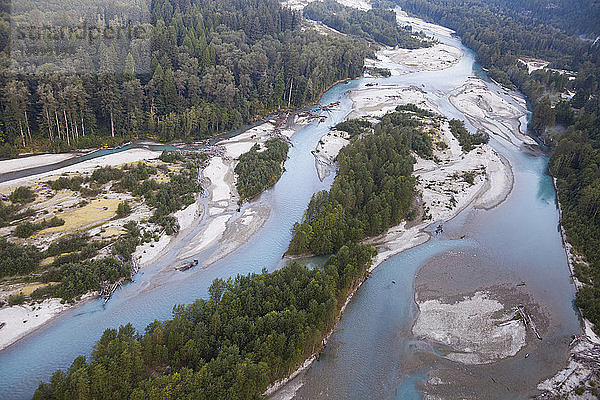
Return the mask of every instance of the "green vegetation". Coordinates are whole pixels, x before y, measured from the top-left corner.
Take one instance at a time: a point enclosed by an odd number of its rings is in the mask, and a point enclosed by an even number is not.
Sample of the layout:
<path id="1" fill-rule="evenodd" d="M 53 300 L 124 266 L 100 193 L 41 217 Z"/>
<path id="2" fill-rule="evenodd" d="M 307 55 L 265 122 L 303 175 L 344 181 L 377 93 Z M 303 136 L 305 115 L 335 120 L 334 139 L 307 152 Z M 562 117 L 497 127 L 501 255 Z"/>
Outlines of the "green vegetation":
<path id="1" fill-rule="evenodd" d="M 32 190 L 26 187 L 21 186 L 16 189 L 10 194 L 9 198 L 12 203 L 27 203 L 31 202 L 35 199 L 35 195 Z"/>
<path id="2" fill-rule="evenodd" d="M 24 303 L 26 299 L 24 295 L 22 294 L 13 294 L 8 297 L 8 305 L 11 306 L 20 305 Z"/>
<path id="3" fill-rule="evenodd" d="M 220 132 L 230 131 L 282 107 L 299 107 L 316 101 L 323 91 L 337 81 L 357 77 L 362 73 L 364 57 L 372 52 L 364 39 L 324 36 L 313 30 L 302 30 L 300 13 L 281 6 L 277 0 L 255 2 L 227 0 L 187 1 L 172 0 L 128 3 L 99 1 L 84 14 L 78 6 L 62 0 L 45 7 L 28 0 L 19 9 L 2 15 L 1 34 L 6 38 L 19 29 L 26 32 L 31 23 L 29 16 L 34 10 L 39 25 L 68 29 L 62 16 L 66 15 L 91 29 L 130 29 L 116 22 L 131 20 L 132 28 L 143 37 L 128 41 L 104 40 L 69 41 L 65 52 L 62 42 L 49 39 L 44 35 L 26 35 L 0 51 L 4 66 L 11 60 L 14 74 L 4 74 L 0 78 L 0 156 L 12 156 L 16 150 L 53 151 L 114 145 L 139 137 L 149 137 L 164 141 L 179 139 L 188 141 L 210 137 Z M 14 60 L 19 53 L 28 56 Z"/>
<path id="4" fill-rule="evenodd" d="M 36 223 L 32 223 L 27 221 L 20 224 L 16 227 L 14 231 L 14 235 L 21 238 L 28 238 L 36 232 L 47 228 L 61 226 L 66 222 L 62 219 L 55 216 L 49 219 L 45 219 L 41 221 Z"/>
<path id="5" fill-rule="evenodd" d="M 347 120 L 337 124 L 334 129 L 346 132 L 351 138 L 362 134 L 371 132 L 372 124 L 368 121 L 364 119 L 350 119 L 352 120 Z"/>
<path id="6" fill-rule="evenodd" d="M 197 300 L 189 305 L 175 307 L 172 320 L 150 323 L 143 334 L 136 333 L 130 324 L 118 329 L 107 329 L 94 347 L 89 364 L 83 356 L 77 357 L 68 371 L 56 371 L 48 383 L 41 383 L 33 399 L 69 399 L 119 398 L 142 399 L 148 398 L 175 399 L 189 398 L 208 399 L 259 399 L 269 384 L 287 376 L 322 345 L 322 337 L 333 328 L 338 314 L 349 293 L 361 282 L 375 252 L 372 247 L 364 245 L 343 246 L 336 255 L 330 258 L 324 267 L 311 269 L 296 262 L 291 262 L 280 270 L 270 273 L 254 274 L 224 281 L 216 279 L 209 289 L 210 298 Z"/>
<path id="7" fill-rule="evenodd" d="M 183 154 L 178 151 L 163 151 L 159 157 L 160 160 L 166 163 L 170 163 L 181 162 L 185 161 L 185 156 L 184 158 Z"/>
<path id="8" fill-rule="evenodd" d="M 26 274 L 34 270 L 37 266 L 42 258 L 42 253 L 36 248 L 32 246 L 21 246 L 7 241 L 6 238 L 0 238 L 0 278 L 8 276 Z"/>
<path id="9" fill-rule="evenodd" d="M 277 138 L 273 138 L 266 141 L 264 151 L 259 151 L 261 146 L 255 145 L 248 152 L 243 154 L 239 157 L 239 161 L 235 168 L 237 179 L 236 187 L 240 196 L 240 205 L 243 201 L 252 199 L 277 182 L 283 173 L 283 162 L 285 161 L 289 147 L 287 143 Z"/>
<path id="10" fill-rule="evenodd" d="M 128 201 L 123 201 L 118 204 L 118 206 L 116 212 L 116 217 L 118 218 L 122 218 L 130 214 L 131 212 L 131 207 Z"/>
<path id="11" fill-rule="evenodd" d="M 489 139 L 489 135 L 483 130 L 479 130 L 474 134 L 469 133 L 465 127 L 463 122 L 459 120 L 453 119 L 449 121 L 450 131 L 456 139 L 457 138 L 461 147 L 465 152 L 469 152 L 476 146 L 481 144 L 488 143 Z"/>
<path id="12" fill-rule="evenodd" d="M 9 225 L 12 221 L 21 219 L 26 218 L 32 216 L 35 212 L 31 209 L 28 208 L 24 210 L 17 204 L 7 204 L 0 200 L 0 227 Z"/>
<path id="13" fill-rule="evenodd" d="M 391 71 L 388 69 L 386 68 L 374 67 L 369 69 L 369 73 L 373 76 L 378 77 L 390 77 L 391 75 Z"/>
<path id="14" fill-rule="evenodd" d="M 427 39 L 422 35 L 413 33 L 410 26 L 400 27 L 397 22 L 395 12 L 389 9 L 377 8 L 366 11 L 344 6 L 334 0 L 310 2 L 303 10 L 303 16 L 309 19 L 322 22 L 326 25 L 343 33 L 360 37 L 386 45 L 412 49 L 432 46 L 432 41 Z"/>
<path id="15" fill-rule="evenodd" d="M 588 264 L 576 264 L 575 273 L 578 279 L 587 285 L 578 290 L 576 300 L 577 304 L 582 310 L 584 316 L 594 324 L 597 332 L 600 328 L 600 168 L 600 143 L 591 142 L 591 138 L 585 135 L 584 131 L 572 129 L 562 135 L 550 159 L 550 171 L 557 179 L 557 186 L 559 198 L 562 208 L 562 217 L 561 222 L 566 232 L 569 241 L 577 252 L 583 255 Z"/>
<path id="16" fill-rule="evenodd" d="M 53 181 L 48 182 L 48 185 L 54 190 L 59 191 L 57 190 L 68 189 L 74 191 L 80 191 L 82 187 L 81 186 L 84 182 L 84 178 L 80 176 L 76 176 L 69 178 L 62 176 L 57 179 Z"/>
<path id="17" fill-rule="evenodd" d="M 375 127 L 373 134 L 354 140 L 340 151 L 337 160 L 339 171 L 329 192 L 322 191 L 314 195 L 309 204 L 301 223 L 296 223 L 293 229 L 293 237 L 288 252 L 292 254 L 312 253 L 318 255 L 331 254 L 346 244 L 360 241 L 365 237 L 382 233 L 388 228 L 397 224 L 406 217 L 411 207 L 415 192 L 415 180 L 412 175 L 414 160 L 410 153 L 411 149 L 423 155 L 431 153 L 431 137 L 423 132 L 424 124 L 419 118 L 403 111 L 397 111 L 385 115 Z"/>

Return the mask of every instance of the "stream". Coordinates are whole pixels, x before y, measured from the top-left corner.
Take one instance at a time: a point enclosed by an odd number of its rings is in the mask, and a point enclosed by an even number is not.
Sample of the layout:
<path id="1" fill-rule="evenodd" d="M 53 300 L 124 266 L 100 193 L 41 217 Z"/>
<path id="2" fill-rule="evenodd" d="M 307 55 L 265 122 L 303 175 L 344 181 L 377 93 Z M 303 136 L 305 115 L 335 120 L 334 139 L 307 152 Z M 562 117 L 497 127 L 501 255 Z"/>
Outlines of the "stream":
<path id="1" fill-rule="evenodd" d="M 419 268 L 436 256 L 452 253 L 463 260 L 473 255 L 482 262 L 481 269 L 500 283 L 508 276 L 515 281 L 527 281 L 529 290 L 538 302 L 552 310 L 553 322 L 552 336 L 544 340 L 561 343 L 564 337 L 581 331 L 573 305 L 574 289 L 570 281 L 566 258 L 558 229 L 558 212 L 551 178 L 547 174 L 547 158 L 542 155 L 533 155 L 500 138 L 493 138 L 489 143 L 512 163 L 515 181 L 513 190 L 505 202 L 490 211 L 468 209 L 444 226 L 445 232 L 426 243 L 393 257 L 379 266 L 351 300 L 320 361 L 277 393 L 274 398 L 347 398 L 418 399 L 422 397 L 422 385 L 431 366 L 407 367 L 405 362 L 416 348 L 435 353 L 436 349 L 412 336 L 411 327 L 418 312 L 413 297 L 414 278 Z M 104 330 L 130 322 L 141 332 L 150 321 L 170 319 L 173 306 L 206 296 L 213 279 L 277 269 L 291 237 L 290 229 L 301 217 L 313 193 L 330 187 L 333 177 L 318 181 L 312 151 L 323 134 L 347 116 L 353 107 L 346 91 L 361 87 L 369 82 L 393 83 L 423 87 L 428 97 L 447 117 L 467 119 L 447 101 L 451 92 L 462 85 L 468 76 L 484 76 L 471 51 L 463 46 L 457 38 L 435 35 L 438 40 L 463 49 L 464 56 L 455 66 L 441 71 L 419 72 L 387 78 L 359 79 L 336 85 L 323 95 L 320 104 L 324 105 L 339 101 L 339 107 L 329 112 L 324 123 L 313 122 L 294 135 L 283 175 L 276 185 L 261 196 L 271 205 L 271 214 L 264 226 L 243 246 L 207 268 L 180 272 L 169 269 L 187 240 L 202 228 L 197 227 L 167 254 L 136 275 L 135 282 L 121 287 L 105 306 L 102 299 L 95 299 L 67 311 L 0 353 L 0 392 L 4 399 L 29 399 L 41 380 L 48 380 L 55 370 L 68 368 L 75 357 L 81 354 L 88 355 Z M 515 357 L 507 367 L 522 375 L 544 363 L 560 363 L 564 354 L 558 351 L 555 358 L 536 353 L 527 358 Z M 504 92 L 489 81 L 488 85 L 496 91 Z"/>

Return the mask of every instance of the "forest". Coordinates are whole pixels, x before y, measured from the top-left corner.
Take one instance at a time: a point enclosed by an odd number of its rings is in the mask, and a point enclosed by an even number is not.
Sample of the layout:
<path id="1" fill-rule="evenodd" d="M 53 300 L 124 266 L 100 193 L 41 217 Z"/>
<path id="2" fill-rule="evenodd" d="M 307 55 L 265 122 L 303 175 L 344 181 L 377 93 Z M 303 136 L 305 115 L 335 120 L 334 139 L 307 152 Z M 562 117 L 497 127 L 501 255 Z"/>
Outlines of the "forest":
<path id="1" fill-rule="evenodd" d="M 400 110 L 382 116 L 380 122 L 375 125 L 373 134 L 354 136 L 350 144 L 343 148 L 337 156 L 338 173 L 329 192 L 322 191 L 313 195 L 301 223 L 296 223 L 293 228 L 293 236 L 288 250 L 289 254 L 310 254 L 321 255 L 333 253 L 346 244 L 360 241 L 366 237 L 381 234 L 388 228 L 397 224 L 406 217 L 412 205 L 415 193 L 415 180 L 412 174 L 415 161 L 411 151 L 427 158 L 431 157 L 432 147 L 431 137 L 423 130 L 424 124 L 419 116 L 411 112 Z M 365 127 L 364 122 L 353 120 L 338 125 L 338 129 L 354 131 L 360 127 Z"/>
<path id="2" fill-rule="evenodd" d="M 312 1 L 303 10 L 303 16 L 309 19 L 318 21 L 340 32 L 362 38 L 392 47 L 398 46 L 402 48 L 413 49 L 424 47 L 429 47 L 433 44 L 433 40 L 428 40 L 423 34 L 413 33 L 410 26 L 402 27 L 398 25 L 395 12 L 387 8 L 375 8 L 365 11 L 342 5 L 334 0 Z"/>
<path id="3" fill-rule="evenodd" d="M 111 145 L 142 137 L 165 141 L 176 139 L 190 141 L 209 137 L 219 132 L 235 130 L 244 123 L 255 120 L 279 108 L 296 108 L 316 100 L 323 91 L 338 80 L 356 77 L 362 73 L 364 57 L 372 53 L 366 41 L 357 38 L 324 36 L 311 29 L 301 29 L 301 18 L 298 13 L 281 7 L 277 0 L 255 1 L 211 0 L 203 1 L 157 0 L 149 3 L 148 11 L 119 3 L 95 5 L 79 10 L 80 5 L 61 1 L 46 10 L 29 1 L 31 9 L 16 7 L 11 15 L 4 9 L 0 50 L 0 64 L 6 67 L 0 77 L 0 157 L 9 157 L 23 151 L 63 151 L 74 148 L 87 148 Z M 55 44 L 49 37 L 29 35 L 19 36 L 10 31 L 10 22 L 23 29 L 40 26 L 72 28 L 62 17 L 65 13 L 106 30 L 116 30 L 127 16 L 134 16 L 133 21 L 147 36 L 117 41 L 103 35 L 91 42 L 67 38 Z M 145 3 L 134 3 L 142 8 Z"/>
<path id="4" fill-rule="evenodd" d="M 585 0 L 576 4 L 565 0 L 550 2 L 545 0 L 516 2 L 505 0 L 469 0 L 465 1 L 451 0 L 434 1 L 428 0 L 396 0 L 405 10 L 455 29 L 467 46 L 476 51 L 478 61 L 489 70 L 488 75 L 504 84 L 516 86 L 525 93 L 533 108 L 531 127 L 552 149 L 549 165 L 550 171 L 555 178 L 558 195 L 562 209 L 561 223 L 576 253 L 584 256 L 584 262 L 575 264 L 575 276 L 586 285 L 578 290 L 576 302 L 585 317 L 595 324 L 595 331 L 600 333 L 600 92 L 600 43 L 581 39 L 578 35 L 599 35 L 598 17 L 600 8 L 597 2 Z M 519 57 L 540 58 L 550 62 L 549 67 L 572 70 L 575 74 L 574 79 L 569 79 L 569 75 L 557 70 L 542 69 L 529 74 L 524 65 L 518 61 Z M 567 91 L 575 94 L 569 99 L 560 99 L 559 95 Z"/>
<path id="5" fill-rule="evenodd" d="M 240 197 L 240 204 L 247 200 L 252 199 L 277 182 L 283 173 L 283 164 L 286 158 L 289 147 L 287 143 L 278 138 L 273 138 L 266 141 L 264 150 L 260 151 L 260 146 L 255 145 L 247 152 L 241 155 L 235 168 L 235 172 L 237 176 L 236 186 Z"/>
<path id="6" fill-rule="evenodd" d="M 248 275 L 226 280 L 216 279 L 210 287 L 208 299 L 199 299 L 190 304 L 175 306 L 172 320 L 151 322 L 142 333 L 136 332 L 130 324 L 114 329 L 107 329 L 95 345 L 88 363 L 84 356 L 77 357 L 68 370 L 55 372 L 48 383 L 41 383 L 34 395 L 34 399 L 146 399 L 150 398 L 171 399 L 259 399 L 270 383 L 285 377 L 322 346 L 322 339 L 333 327 L 349 292 L 363 279 L 376 250 L 368 245 L 350 245 L 343 247 L 321 267 L 311 269 L 295 261 L 274 272 Z"/>

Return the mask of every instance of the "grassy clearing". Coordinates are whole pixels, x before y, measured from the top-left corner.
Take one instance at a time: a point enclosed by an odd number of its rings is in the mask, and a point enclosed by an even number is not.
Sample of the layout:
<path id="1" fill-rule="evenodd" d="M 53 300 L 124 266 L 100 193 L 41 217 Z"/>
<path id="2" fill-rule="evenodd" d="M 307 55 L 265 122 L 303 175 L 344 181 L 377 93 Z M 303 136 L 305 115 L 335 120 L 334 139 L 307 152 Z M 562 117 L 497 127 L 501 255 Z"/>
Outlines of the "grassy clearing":
<path id="1" fill-rule="evenodd" d="M 51 286 L 59 284 L 61 282 L 51 282 L 47 283 L 36 283 L 25 285 L 22 289 L 21 287 L 20 291 L 17 293 L 25 296 L 30 296 L 35 290 L 44 287 Z"/>
<path id="2" fill-rule="evenodd" d="M 74 231 L 100 222 L 112 218 L 116 213 L 117 208 L 120 201 L 119 199 L 110 199 L 101 198 L 91 200 L 88 204 L 75 210 L 58 213 L 57 216 L 65 221 L 65 225 L 44 229 L 36 235 L 39 236 L 70 231 Z"/>

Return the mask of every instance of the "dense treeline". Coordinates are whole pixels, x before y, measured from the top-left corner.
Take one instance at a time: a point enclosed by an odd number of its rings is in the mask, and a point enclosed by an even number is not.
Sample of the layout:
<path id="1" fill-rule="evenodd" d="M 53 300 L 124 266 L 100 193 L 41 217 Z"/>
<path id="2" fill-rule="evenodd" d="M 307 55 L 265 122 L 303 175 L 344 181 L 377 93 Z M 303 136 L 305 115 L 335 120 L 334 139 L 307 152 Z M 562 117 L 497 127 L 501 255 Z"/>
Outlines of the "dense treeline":
<path id="1" fill-rule="evenodd" d="M 490 76 L 506 84 L 514 84 L 526 94 L 533 107 L 531 128 L 553 145 L 549 166 L 552 174 L 557 180 L 557 190 L 563 212 L 561 222 L 576 252 L 584 256 L 585 262 L 575 265 L 575 275 L 587 285 L 577 291 L 577 303 L 586 318 L 594 323 L 596 332 L 600 332 L 600 207 L 600 43 L 580 40 L 575 34 L 598 33 L 598 4 L 586 0 L 576 3 L 568 1 L 525 0 L 517 3 L 506 0 L 472 0 L 464 1 L 396 0 L 400 5 L 408 11 L 434 20 L 456 30 L 467 45 L 476 51 L 478 61 L 490 69 Z M 530 73 L 517 59 L 524 56 L 546 59 L 554 68 L 567 68 L 576 72 L 576 79 L 569 79 L 569 75 L 556 70 L 540 70 Z M 559 100 L 559 94 L 568 90 L 575 93 L 571 99 Z M 561 130 L 552 130 L 555 124 L 562 125 Z"/>
<path id="2" fill-rule="evenodd" d="M 350 138 L 363 134 L 371 132 L 372 124 L 368 120 L 362 119 L 352 119 L 348 120 L 338 123 L 335 127 L 335 129 L 341 131 L 346 132 Z"/>
<path id="3" fill-rule="evenodd" d="M 10 24 L 2 25 L 4 50 L 0 53 L 2 65 L 10 65 L 0 76 L 0 146 L 5 156 L 14 154 L 14 149 L 55 150 L 77 147 L 93 147 L 103 143 L 113 144 L 136 137 L 148 136 L 163 140 L 205 138 L 218 132 L 236 129 L 242 124 L 279 107 L 297 107 L 317 99 L 321 92 L 337 80 L 356 77 L 362 73 L 364 56 L 370 52 L 365 42 L 350 38 L 327 37 L 312 30 L 300 30 L 301 18 L 298 13 L 282 7 L 277 0 L 257 1 L 246 0 L 200 1 L 151 1 L 147 19 L 141 15 L 135 22 L 145 36 L 133 39 L 124 45 L 101 37 L 91 43 L 85 40 L 69 42 L 66 51 L 51 39 L 26 36 L 22 41 L 10 33 Z M 51 5 L 59 10 L 36 10 L 34 19 L 28 17 L 31 11 L 16 8 L 11 18 L 15 24 L 31 24 L 35 21 L 55 27 L 63 26 L 62 14 L 73 11 L 69 2 Z M 113 27 L 123 23 L 124 18 L 137 12 L 114 5 L 99 4 L 88 9 L 87 24 Z"/>
<path id="4" fill-rule="evenodd" d="M 456 137 L 462 149 L 466 152 L 470 152 L 473 148 L 475 146 L 489 142 L 489 134 L 482 130 L 478 130 L 475 134 L 471 134 L 464 126 L 464 122 L 456 119 L 451 119 L 449 123 L 450 130 L 454 137 Z"/>
<path id="5" fill-rule="evenodd" d="M 411 207 L 415 192 L 415 180 L 412 176 L 414 160 L 410 150 L 424 156 L 432 155 L 432 141 L 428 134 L 423 132 L 423 124 L 419 118 L 411 113 L 403 111 L 396 111 L 385 115 L 375 127 L 373 134 L 352 140 L 350 144 L 342 149 L 336 159 L 339 168 L 338 173 L 329 192 L 323 191 L 315 194 L 311 200 L 301 223 L 296 223 L 293 229 L 293 237 L 288 252 L 292 254 L 310 253 L 320 255 L 332 253 L 347 243 L 360 241 L 365 237 L 382 233 L 388 228 L 397 224 L 405 218 Z M 357 122 L 345 125 L 361 124 Z"/>
<path id="6" fill-rule="evenodd" d="M 600 5 L 597 1 L 591 0 L 524 0 L 517 2 L 510 0 L 488 0 L 488 3 L 495 4 L 496 6 L 509 9 L 539 24 L 546 24 L 558 27 L 567 32 L 578 34 L 588 34 L 593 38 L 600 34 Z"/>
<path id="7" fill-rule="evenodd" d="M 569 241 L 578 252 L 585 256 L 585 262 L 575 264 L 575 276 L 586 285 L 578 290 L 576 300 L 585 317 L 595 324 L 595 329 L 598 333 L 600 326 L 600 168 L 600 122 L 596 117 L 594 130 L 583 130 L 577 129 L 577 125 L 561 136 L 556 147 L 553 151 L 550 161 L 551 172 L 557 179 L 557 186 L 559 198 L 562 208 L 562 217 L 561 222 L 567 234 Z M 590 132 L 595 132 L 593 137 L 588 136 Z"/>
<path id="8" fill-rule="evenodd" d="M 283 173 L 283 164 L 287 156 L 289 145 L 281 139 L 273 138 L 266 141 L 265 145 L 265 149 L 261 150 L 259 145 L 255 145 L 247 152 L 241 155 L 235 169 L 237 177 L 236 187 L 240 196 L 240 204 L 246 200 L 250 200 L 277 182 Z"/>
<path id="9" fill-rule="evenodd" d="M 78 357 L 67 371 L 57 371 L 47 383 L 41 383 L 33 399 L 103 399 L 114 398 L 145 399 L 150 398 L 173 399 L 191 398 L 206 399 L 258 399 L 270 383 L 287 376 L 322 345 L 322 337 L 333 328 L 338 314 L 349 292 L 362 280 L 375 252 L 372 247 L 364 245 L 343 246 L 324 266 L 311 269 L 296 262 L 291 262 L 280 270 L 270 273 L 254 274 L 224 281 L 216 279 L 209 289 L 210 299 L 200 299 L 186 306 L 175 306 L 172 320 L 150 323 L 143 334 L 137 333 L 129 324 L 118 329 L 107 329 L 94 347 L 89 364 L 83 356 Z"/>
<path id="10" fill-rule="evenodd" d="M 389 9 L 381 8 L 375 8 L 365 11 L 350 7 L 344 6 L 334 0 L 310 2 L 303 10 L 303 14 L 306 18 L 320 22 L 340 32 L 360 37 L 386 45 L 412 49 L 432 46 L 432 41 L 426 40 L 424 36 L 413 33 L 410 26 L 402 27 L 398 25 L 395 12 Z"/>

